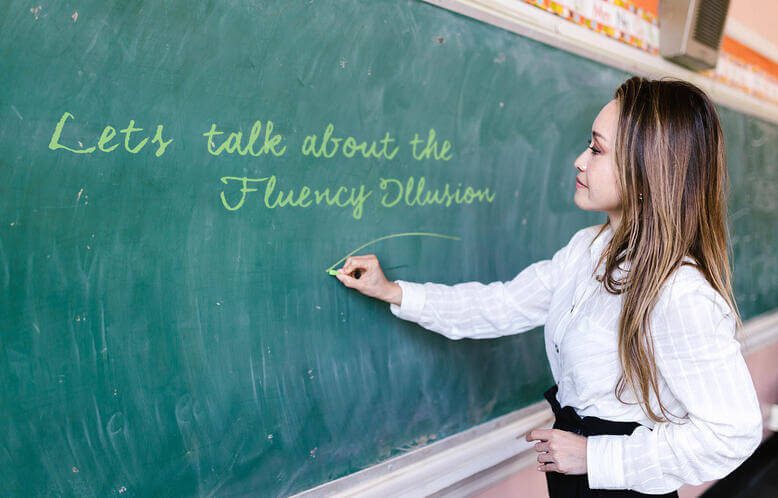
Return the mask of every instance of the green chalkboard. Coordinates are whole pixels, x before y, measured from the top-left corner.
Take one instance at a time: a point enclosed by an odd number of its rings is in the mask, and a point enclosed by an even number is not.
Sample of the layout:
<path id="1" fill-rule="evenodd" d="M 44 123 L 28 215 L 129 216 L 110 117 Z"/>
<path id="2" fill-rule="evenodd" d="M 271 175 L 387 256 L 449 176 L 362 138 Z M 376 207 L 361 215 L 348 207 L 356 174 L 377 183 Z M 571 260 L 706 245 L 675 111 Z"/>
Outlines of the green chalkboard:
<path id="1" fill-rule="evenodd" d="M 549 257 L 577 230 L 606 218 L 574 208 L 574 159 L 585 145 L 593 118 L 628 74 L 416 1 L 93 1 L 41 4 L 11 0 L 0 5 L 0 346 L 0 493 L 4 496 L 275 496 L 300 492 L 539 401 L 552 380 L 544 356 L 541 330 L 485 341 L 452 341 L 391 316 L 387 305 L 346 289 L 324 271 L 358 246 L 385 237 L 361 251 L 378 253 L 390 279 L 445 282 L 508 280 L 530 263 Z M 723 108 L 733 182 L 732 206 L 738 298 L 747 317 L 778 306 L 777 174 L 778 127 Z"/>

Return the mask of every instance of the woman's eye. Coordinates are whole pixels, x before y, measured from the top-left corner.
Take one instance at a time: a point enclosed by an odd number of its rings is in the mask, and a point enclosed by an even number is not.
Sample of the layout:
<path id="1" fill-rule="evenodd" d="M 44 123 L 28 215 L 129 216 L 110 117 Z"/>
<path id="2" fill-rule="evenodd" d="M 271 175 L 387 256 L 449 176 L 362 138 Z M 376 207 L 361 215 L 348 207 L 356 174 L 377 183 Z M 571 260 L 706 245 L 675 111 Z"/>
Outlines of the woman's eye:
<path id="1" fill-rule="evenodd" d="M 590 139 L 587 139 L 586 141 L 586 145 L 592 152 L 595 155 L 599 154 L 600 152 L 599 150 L 591 146 L 592 142 Z"/>

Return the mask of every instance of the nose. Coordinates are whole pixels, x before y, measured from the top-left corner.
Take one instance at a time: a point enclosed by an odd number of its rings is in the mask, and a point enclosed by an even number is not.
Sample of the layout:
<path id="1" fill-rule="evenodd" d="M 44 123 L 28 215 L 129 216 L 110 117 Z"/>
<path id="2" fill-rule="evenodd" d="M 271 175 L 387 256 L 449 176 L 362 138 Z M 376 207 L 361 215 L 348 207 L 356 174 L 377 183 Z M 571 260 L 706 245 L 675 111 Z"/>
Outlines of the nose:
<path id="1" fill-rule="evenodd" d="M 584 172 L 586 167 L 585 157 L 586 155 L 586 151 L 584 151 L 575 159 L 574 163 L 574 167 L 580 172 Z"/>

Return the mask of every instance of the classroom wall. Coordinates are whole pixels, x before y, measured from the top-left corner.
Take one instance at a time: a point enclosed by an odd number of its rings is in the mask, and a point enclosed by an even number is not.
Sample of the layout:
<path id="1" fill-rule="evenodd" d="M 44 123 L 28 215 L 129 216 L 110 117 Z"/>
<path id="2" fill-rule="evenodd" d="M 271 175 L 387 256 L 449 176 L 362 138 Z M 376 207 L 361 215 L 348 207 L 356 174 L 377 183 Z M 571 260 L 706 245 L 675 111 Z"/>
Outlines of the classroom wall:
<path id="1" fill-rule="evenodd" d="M 778 4 L 764 0 L 741 1 L 732 3 L 722 39 L 717 66 L 712 69 L 701 71 L 701 75 L 763 100 L 778 104 L 778 48 L 769 38 L 776 36 L 769 32 L 769 20 L 775 19 Z M 601 36 L 606 36 L 640 49 L 658 58 L 660 51 L 659 31 L 660 17 L 659 0 L 524 0 L 524 2 L 561 17 L 568 21 L 585 27 Z"/>
<path id="2" fill-rule="evenodd" d="M 778 18 L 778 2 L 763 0 L 731 0 L 728 17 L 735 20 L 743 27 L 769 42 L 773 47 L 778 45 L 778 32 L 775 28 L 774 20 Z M 772 344 L 745 356 L 765 417 L 771 405 L 778 403 L 778 370 L 775 366 L 775 358 L 778 358 L 778 341 Z M 535 466 L 530 466 L 475 496 L 479 498 L 501 498 L 507 496 L 520 496 L 528 498 L 548 497 L 544 474 L 535 470 Z M 758 51 L 758 47 L 749 47 L 726 35 L 722 44 L 722 52 L 763 68 L 771 74 L 778 75 L 778 62 Z M 681 498 L 697 497 L 714 483 L 710 482 L 697 486 L 684 486 L 678 491 Z M 633 0 L 633 4 L 653 13 L 657 14 L 659 0 Z M 765 438 L 770 432 L 765 426 Z"/>
<path id="3" fill-rule="evenodd" d="M 746 26 L 755 33 L 769 40 L 774 44 L 778 44 L 778 32 L 776 32 L 775 20 L 778 18 L 778 3 L 773 0 L 731 0 L 728 17 L 738 21 Z"/>

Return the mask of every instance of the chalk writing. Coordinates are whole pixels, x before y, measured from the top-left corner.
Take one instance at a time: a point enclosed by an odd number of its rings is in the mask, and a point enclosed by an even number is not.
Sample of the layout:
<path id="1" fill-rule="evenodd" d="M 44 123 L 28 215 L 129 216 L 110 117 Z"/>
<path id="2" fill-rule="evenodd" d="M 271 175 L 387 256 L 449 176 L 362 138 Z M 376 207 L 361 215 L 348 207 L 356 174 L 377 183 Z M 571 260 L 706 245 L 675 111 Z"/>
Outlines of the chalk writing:
<path id="1" fill-rule="evenodd" d="M 467 205 L 475 203 L 492 203 L 497 195 L 490 188 L 448 183 L 430 187 L 425 176 L 398 178 L 381 176 L 372 188 L 364 184 L 352 186 L 341 185 L 316 188 L 306 185 L 281 185 L 276 174 L 262 177 L 234 176 L 221 176 L 220 181 L 225 186 L 220 193 L 221 204 L 227 211 L 237 211 L 243 208 L 251 194 L 257 193 L 266 209 L 293 208 L 308 208 L 314 206 L 332 206 L 351 209 L 352 218 L 359 220 L 363 217 L 367 201 L 373 198 L 379 208 Z M 402 142 L 406 137 L 395 138 L 391 132 L 385 132 L 380 139 L 365 139 L 337 132 L 333 123 L 328 123 L 320 133 L 307 134 L 297 148 L 296 144 L 290 148 L 308 159 L 355 158 L 362 160 L 393 161 L 401 149 L 401 143 L 406 143 L 409 149 L 407 159 L 413 161 L 450 161 L 453 157 L 453 143 L 448 140 L 440 140 L 435 128 L 429 128 L 425 135 L 416 133 L 406 142 Z M 156 145 L 155 155 L 160 158 L 174 139 L 164 137 L 164 125 L 158 124 L 152 137 L 131 118 L 125 128 L 118 130 L 109 124 L 105 126 L 93 145 L 85 146 L 77 140 L 63 138 L 66 125 L 75 118 L 71 112 L 64 112 L 55 127 L 49 142 L 49 149 L 77 154 L 111 153 L 120 147 L 132 154 L 138 154 L 148 145 Z M 287 152 L 287 137 L 276 131 L 273 120 L 255 120 L 247 136 L 241 131 L 228 130 L 212 122 L 208 131 L 201 134 L 206 139 L 205 149 L 210 156 L 245 156 L 270 159 L 284 156 Z"/>
<path id="2" fill-rule="evenodd" d="M 69 112 L 64 112 L 54 130 L 49 143 L 49 149 L 54 150 L 62 149 L 75 154 L 90 154 L 98 150 L 102 152 L 109 153 L 116 149 L 120 144 L 109 145 L 116 134 L 116 129 L 109 125 L 105 126 L 97 141 L 97 145 L 84 148 L 80 143 L 78 148 L 74 145 L 68 146 L 61 143 L 62 135 L 66 122 L 70 119 L 75 119 L 73 114 Z M 135 144 L 131 146 L 131 138 L 134 133 L 143 131 L 143 128 L 135 127 L 135 121 L 131 119 L 127 127 L 118 131 L 124 135 L 123 145 L 126 151 L 133 154 L 139 153 L 148 143 L 149 137 L 144 138 Z M 164 125 L 157 125 L 156 131 L 151 140 L 151 144 L 157 144 L 155 156 L 159 157 L 163 155 L 173 139 L 165 140 L 163 137 Z"/>
<path id="3" fill-rule="evenodd" d="M 240 209 L 243 205 L 248 193 L 258 191 L 259 184 L 264 183 L 264 190 L 263 201 L 266 208 L 271 209 L 288 206 L 295 207 L 309 207 L 313 202 L 317 205 L 324 204 L 331 206 L 335 205 L 339 207 L 353 207 L 353 218 L 361 219 L 365 202 L 372 192 L 365 192 L 365 186 L 361 185 L 358 189 L 339 186 L 333 191 L 328 187 L 321 190 L 313 190 L 307 186 L 302 186 L 297 193 L 292 189 L 285 191 L 281 190 L 275 192 L 277 180 L 275 175 L 262 178 L 232 177 L 228 176 L 220 178 L 222 183 L 239 182 L 241 186 L 240 191 L 240 200 L 234 204 L 230 204 L 224 191 L 219 194 L 223 205 L 227 210 L 234 211 Z M 312 193 L 315 199 L 308 199 Z"/>
<path id="4" fill-rule="evenodd" d="M 452 157 L 450 152 L 452 145 L 448 140 L 444 140 L 442 144 L 439 144 L 436 138 L 436 131 L 430 128 L 426 142 L 419 137 L 418 133 L 415 133 L 413 139 L 410 140 L 413 158 L 420 161 L 431 158 L 435 160 L 449 161 Z"/>
<path id="5" fill-rule="evenodd" d="M 352 207 L 352 218 L 360 220 L 364 212 L 365 203 L 374 192 L 363 184 L 353 187 L 340 186 L 314 189 L 306 185 L 300 186 L 298 190 L 292 188 L 285 190 L 277 188 L 278 178 L 274 175 L 258 178 L 227 176 L 220 178 L 221 183 L 240 188 L 231 192 L 221 191 L 220 196 L 223 207 L 230 211 L 237 211 L 244 206 L 248 194 L 265 190 L 262 194 L 264 206 L 269 209 L 288 207 L 306 208 L 311 206 L 324 204 L 329 206 Z M 426 177 L 420 177 L 417 182 L 412 175 L 404 180 L 393 178 L 380 178 L 379 187 L 384 193 L 380 200 L 380 206 L 386 208 L 402 205 L 409 207 L 436 205 L 448 207 L 453 204 L 492 203 L 497 195 L 488 188 L 479 189 L 459 183 L 454 187 L 447 183 L 441 188 L 430 189 L 426 185 Z"/>
<path id="6" fill-rule="evenodd" d="M 336 275 L 337 273 L 334 269 L 337 265 L 346 260 L 350 256 L 367 247 L 378 242 L 389 239 L 401 237 L 416 236 L 423 237 L 434 237 L 455 240 L 461 240 L 460 237 L 428 232 L 404 232 L 406 233 L 391 234 L 377 238 L 359 246 L 348 253 L 324 271 L 331 275 Z"/>
<path id="7" fill-rule="evenodd" d="M 339 137 L 334 136 L 334 125 L 329 123 L 320 138 L 317 134 L 306 135 L 301 148 L 302 155 L 307 156 L 330 158 L 334 157 L 340 151 L 342 155 L 348 158 L 354 157 L 357 153 L 365 159 L 381 159 L 392 160 L 400 148 L 394 144 L 395 140 L 388 131 L 381 140 L 372 142 L 360 141 L 351 136 Z"/>
<path id="8" fill-rule="evenodd" d="M 459 204 L 472 204 L 474 201 L 492 203 L 496 195 L 488 189 L 476 189 L 466 185 L 463 191 L 461 182 L 454 189 L 447 182 L 442 189 L 429 189 L 425 188 L 426 181 L 425 177 L 420 177 L 417 184 L 411 175 L 404 183 L 395 178 L 380 178 L 379 189 L 386 191 L 381 200 L 381 205 L 385 207 L 393 207 L 402 202 L 409 207 L 435 204 L 449 207 L 452 203 Z"/>
<path id="9" fill-rule="evenodd" d="M 224 141 L 217 145 L 215 138 L 226 133 L 222 131 L 218 131 L 217 124 L 213 123 L 209 131 L 204 133 L 203 136 L 207 137 L 207 150 L 211 155 L 218 156 L 223 153 L 232 154 L 236 153 L 242 156 L 249 154 L 255 157 L 266 155 L 270 153 L 277 157 L 284 155 L 286 151 L 286 146 L 280 146 L 284 139 L 282 135 L 273 132 L 274 126 L 273 121 L 267 121 L 264 127 L 264 134 L 261 147 L 257 150 L 255 147 L 257 141 L 262 133 L 263 126 L 261 121 L 257 120 L 253 125 L 245 145 L 243 145 L 243 133 L 239 131 L 229 133 Z"/>

